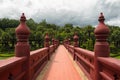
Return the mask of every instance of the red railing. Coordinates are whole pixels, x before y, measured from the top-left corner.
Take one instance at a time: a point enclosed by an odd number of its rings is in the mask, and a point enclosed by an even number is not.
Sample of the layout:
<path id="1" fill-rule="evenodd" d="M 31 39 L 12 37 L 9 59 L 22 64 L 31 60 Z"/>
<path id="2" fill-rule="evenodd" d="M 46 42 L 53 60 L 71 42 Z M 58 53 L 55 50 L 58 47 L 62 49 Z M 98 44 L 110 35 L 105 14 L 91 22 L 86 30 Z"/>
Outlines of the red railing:
<path id="1" fill-rule="evenodd" d="M 108 57 L 110 58 L 105 58 L 99 57 L 98 59 L 100 63 L 102 71 L 99 73 L 101 76 L 103 80 L 120 80 L 120 60 L 114 58 Z"/>
<path id="2" fill-rule="evenodd" d="M 27 70 L 23 68 L 28 68 L 24 66 L 25 64 L 25 62 L 27 58 L 25 57 L 12 57 L 12 58 L 5 60 L 1 60 L 0 63 L 0 80 L 25 80 L 22 78 L 24 78 L 26 71 Z M 31 80 L 35 80 L 39 73 L 44 67 L 48 60 L 48 56 L 47 58 L 48 54 L 48 48 L 43 48 L 33 51 L 30 52 L 30 74 Z M 51 45 L 50 50 L 51 53 L 53 53 L 55 49 L 55 47 L 54 49 L 55 45 Z"/>
<path id="3" fill-rule="evenodd" d="M 38 75 L 42 69 L 43 69 L 46 64 L 48 60 L 48 49 L 49 49 L 49 54 L 53 55 L 51 54 L 55 51 L 56 47 L 55 49 L 56 45 L 51 45 L 50 48 L 44 48 L 43 48 L 33 51 L 30 52 L 30 63 L 31 67 L 30 68 L 31 72 L 31 76 L 33 79 L 31 80 L 35 80 Z"/>
<path id="4" fill-rule="evenodd" d="M 84 69 L 86 70 L 84 71 L 88 77 L 90 77 L 90 75 L 93 79 L 93 75 L 94 65 L 93 67 L 94 63 L 94 52 L 89 51 L 81 48 L 75 48 L 75 53 L 76 59 L 78 63 L 81 68 L 81 69 L 85 70 Z M 81 67 L 81 65 L 82 65 L 82 66 Z M 89 78 L 89 79 L 90 79 L 91 78 Z"/>
<path id="5" fill-rule="evenodd" d="M 75 54 L 75 59 L 80 68 L 82 69 L 86 76 L 87 76 L 89 80 L 96 80 L 94 79 L 95 75 L 95 71 L 94 73 L 95 68 L 94 61 L 94 56 L 95 58 L 94 52 L 84 49 L 80 48 L 72 47 L 71 45 L 67 45 L 67 43 L 65 46 L 71 54 Z M 100 71 L 98 74 L 100 74 L 101 78 L 101 79 L 98 80 L 120 80 L 120 60 L 114 58 L 108 57 L 98 57 L 99 65 L 101 66 L 99 66 L 101 70 Z M 74 51 L 75 49 L 75 53 Z"/>
<path id="6" fill-rule="evenodd" d="M 88 78 L 89 80 L 93 80 L 92 79 L 94 75 L 93 76 L 94 72 L 93 74 L 94 70 L 94 52 L 86 50 L 81 48 L 77 48 L 70 45 L 67 45 L 66 43 L 65 47 L 67 47 L 68 51 L 72 54 L 73 58 L 75 53 L 75 59 L 80 68 L 82 69 Z"/>
<path id="7" fill-rule="evenodd" d="M 39 49 L 31 52 L 30 57 L 30 63 L 31 77 L 32 79 L 35 80 L 35 79 L 39 73 L 45 65 L 47 63 L 48 59 L 47 58 L 48 54 L 47 50 L 48 52 L 48 48 L 41 48 L 43 49 Z"/>
<path id="8" fill-rule="evenodd" d="M 0 76 L 1 78 L 0 79 L 3 80 L 22 80 L 22 79 L 24 76 L 26 71 L 23 70 L 23 66 L 26 59 L 25 57 L 17 58 L 19 57 L 15 57 L 5 60 L 0 61 Z"/>
<path id="9" fill-rule="evenodd" d="M 44 67 L 47 62 L 50 58 L 50 57 L 55 50 L 59 44 L 56 40 L 52 42 L 54 42 L 55 43 L 49 46 L 49 37 L 47 34 L 45 37 L 45 41 L 44 46 L 45 44 L 44 48 L 43 48 L 36 50 L 30 52 L 30 45 L 28 43 L 28 39 L 30 32 L 30 31 L 25 22 L 26 20 L 26 18 L 23 13 L 20 19 L 20 24 L 16 29 L 17 44 L 15 46 L 15 57 L 10 58 L 6 60 L 0 60 L 0 80 L 35 80 L 38 75 L 40 72 Z"/>
<path id="10" fill-rule="evenodd" d="M 94 48 L 94 52 L 84 49 L 78 47 L 78 36 L 75 34 L 73 38 L 74 40 L 74 46 L 69 45 L 68 43 L 69 42 L 65 40 L 64 43 L 64 45 L 68 51 L 72 54 L 73 58 L 79 66 L 83 71 L 88 78 L 88 80 L 120 80 L 120 60 L 113 58 L 112 58 L 108 55 L 110 54 L 109 45 L 107 41 L 107 39 L 109 32 L 109 28 L 104 24 L 104 20 L 105 20 L 103 15 L 101 12 L 101 14 L 98 20 L 99 20 L 99 24 L 96 28 L 94 32 L 95 33 L 96 41 Z"/>

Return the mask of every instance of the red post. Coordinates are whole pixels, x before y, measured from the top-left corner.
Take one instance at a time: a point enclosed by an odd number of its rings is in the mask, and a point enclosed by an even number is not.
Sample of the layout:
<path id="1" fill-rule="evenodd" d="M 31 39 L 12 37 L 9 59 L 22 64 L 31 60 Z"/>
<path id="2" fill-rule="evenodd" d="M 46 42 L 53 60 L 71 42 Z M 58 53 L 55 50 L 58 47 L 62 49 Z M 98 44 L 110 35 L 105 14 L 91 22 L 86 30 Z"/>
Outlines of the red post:
<path id="1" fill-rule="evenodd" d="M 49 47 L 49 43 L 50 39 L 48 33 L 46 33 L 45 38 L 44 47 L 47 47 L 48 49 L 48 60 L 50 60 Z"/>
<path id="2" fill-rule="evenodd" d="M 68 39 L 66 39 L 66 47 L 68 50 L 69 43 Z"/>
<path id="3" fill-rule="evenodd" d="M 55 43 L 55 48 L 57 48 L 57 40 L 55 39 L 54 45 Z"/>
<path id="4" fill-rule="evenodd" d="M 68 40 L 68 44 L 71 45 L 70 38 Z"/>
<path id="5" fill-rule="evenodd" d="M 55 41 L 53 37 L 52 40 L 52 45 L 54 45 Z"/>
<path id="6" fill-rule="evenodd" d="M 78 38 L 79 40 L 79 38 L 76 32 L 74 34 L 73 40 L 74 38 L 74 48 L 80 46 L 79 45 Z M 73 59 L 74 61 L 76 56 L 75 53 L 75 49 L 74 49 Z"/>
<path id="7" fill-rule="evenodd" d="M 54 52 L 55 50 L 55 40 L 56 39 L 52 38 L 52 44 L 54 48 Z"/>
<path id="8" fill-rule="evenodd" d="M 30 33 L 30 29 L 27 27 L 26 22 L 26 17 L 24 15 L 24 13 L 23 13 L 20 19 L 20 24 L 19 25 L 16 29 L 17 44 L 15 46 L 15 53 L 16 57 L 26 57 L 26 60 L 24 64 L 23 65 L 23 71 L 26 71 L 24 79 L 21 80 L 30 80 L 30 68 L 29 63 L 30 51 L 30 47 L 28 42 L 28 38 Z"/>
<path id="9" fill-rule="evenodd" d="M 98 20 L 99 22 L 99 23 L 95 30 L 94 31 L 95 36 L 96 38 L 96 42 L 94 48 L 95 58 L 94 56 L 95 64 L 94 62 L 95 70 L 95 79 L 93 80 L 102 80 L 100 74 L 99 74 L 101 70 L 101 66 L 98 60 L 98 57 L 109 57 L 110 52 L 109 45 L 107 41 L 107 38 L 110 32 L 109 28 L 104 24 L 105 17 L 104 19 L 103 13 L 101 13 Z"/>

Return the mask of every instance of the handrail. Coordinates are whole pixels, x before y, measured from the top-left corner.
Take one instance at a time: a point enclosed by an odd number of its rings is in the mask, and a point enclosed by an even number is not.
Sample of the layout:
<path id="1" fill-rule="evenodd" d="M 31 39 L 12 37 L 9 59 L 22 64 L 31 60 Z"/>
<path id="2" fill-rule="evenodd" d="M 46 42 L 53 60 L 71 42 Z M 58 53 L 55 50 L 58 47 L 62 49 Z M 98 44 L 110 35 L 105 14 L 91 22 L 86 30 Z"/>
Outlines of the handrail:
<path id="1" fill-rule="evenodd" d="M 119 80 L 120 78 L 120 60 L 113 58 L 110 57 L 106 58 L 99 57 L 98 59 L 101 65 L 102 65 L 101 68 L 102 69 L 100 73 L 100 74 L 102 77 L 102 79 L 117 80 Z"/>
<path id="2" fill-rule="evenodd" d="M 71 46 L 73 45 L 68 45 L 66 44 L 65 46 L 71 54 L 74 54 L 75 54 L 75 59 L 80 68 L 82 69 L 87 76 L 89 80 L 92 80 L 93 76 L 94 66 L 94 52 L 84 49 L 77 47 Z M 72 53 L 70 52 L 73 51 Z M 73 55 L 72 56 L 74 57 Z"/>
<path id="3" fill-rule="evenodd" d="M 95 53 L 91 51 L 77 47 L 73 47 L 72 45 L 64 44 L 64 45 L 68 50 L 70 53 L 71 54 L 75 54 L 76 58 L 75 56 L 76 64 L 77 62 L 80 68 L 81 68 L 88 78 L 90 80 L 94 80 L 94 74 L 93 76 L 95 69 L 95 62 L 94 64 L 95 57 Z M 119 80 L 120 78 L 120 60 L 114 58 L 108 57 L 99 57 L 97 58 L 100 66 L 100 70 L 101 69 L 99 73 L 97 74 L 100 74 L 101 78 L 101 80 L 103 79 L 104 80 Z M 75 51 L 71 53 L 71 50 Z"/>
<path id="4" fill-rule="evenodd" d="M 12 79 L 17 80 L 25 80 L 23 79 L 26 73 L 26 71 L 22 68 L 25 68 L 25 66 L 23 66 L 26 61 L 27 57 L 14 57 L 4 60 L 0 60 L 0 75 L 1 79 L 0 80 L 6 80 L 10 79 L 8 80 L 14 80 Z M 45 47 L 40 49 L 35 50 L 30 52 L 30 59 L 29 57 L 30 65 L 30 71 L 31 75 L 30 73 L 31 80 L 35 80 L 38 75 L 42 69 L 43 69 L 46 64 L 48 60 L 48 52 L 49 54 L 48 50 L 48 48 L 51 54 L 55 51 L 55 50 L 57 46 L 58 45 L 50 45 L 50 48 Z"/>
<path id="5" fill-rule="evenodd" d="M 34 80 L 37 76 L 43 67 L 44 67 L 48 60 L 47 58 L 48 52 L 47 53 L 48 48 L 43 48 L 33 51 L 29 52 L 31 53 L 30 58 L 30 66 L 31 64 L 30 68 L 32 80 Z M 36 75 L 36 73 L 37 73 L 37 74 Z"/>
<path id="6" fill-rule="evenodd" d="M 24 78 L 25 71 L 22 70 L 22 66 L 24 65 L 22 65 L 26 59 L 26 57 L 19 57 L 21 58 L 17 57 L 13 57 L 5 60 L 0 61 L 0 74 L 1 80 L 6 80 L 10 79 L 13 80 L 11 79 L 17 80 L 21 80 L 22 78 L 23 76 Z"/>
<path id="7" fill-rule="evenodd" d="M 58 46 L 59 45 L 59 41 L 58 40 L 54 40 L 52 41 L 52 45 L 49 44 L 50 39 L 48 33 L 46 33 L 44 43 L 44 48 L 43 48 L 36 50 L 30 52 L 30 46 L 28 41 L 29 41 L 30 30 L 28 26 L 26 24 L 26 18 L 24 14 L 24 12 L 20 18 L 20 23 L 16 29 L 15 32 L 16 32 L 17 44 L 15 46 L 15 56 L 17 57 L 13 57 L 9 59 L 0 61 L 0 80 L 35 80 L 40 71 L 41 71 L 50 58 L 50 54 L 52 54 Z"/>

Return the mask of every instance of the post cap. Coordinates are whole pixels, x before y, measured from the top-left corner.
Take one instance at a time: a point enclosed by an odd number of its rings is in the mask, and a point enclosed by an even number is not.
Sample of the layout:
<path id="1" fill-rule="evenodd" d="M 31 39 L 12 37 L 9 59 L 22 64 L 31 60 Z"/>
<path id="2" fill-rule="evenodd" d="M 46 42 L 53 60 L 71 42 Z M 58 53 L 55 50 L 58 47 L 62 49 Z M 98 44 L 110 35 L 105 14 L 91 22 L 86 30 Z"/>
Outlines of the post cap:
<path id="1" fill-rule="evenodd" d="M 20 38 L 21 39 L 28 39 L 28 37 L 30 33 L 30 29 L 27 27 L 26 22 L 26 16 L 25 18 L 24 13 L 22 13 L 22 15 L 20 19 L 20 23 L 16 29 L 16 31 L 15 29 L 16 35 L 19 41 Z"/>
<path id="2" fill-rule="evenodd" d="M 79 38 L 77 32 L 75 32 L 74 35 L 73 39 L 75 40 L 73 41 L 78 41 Z"/>
<path id="3" fill-rule="evenodd" d="M 104 20 L 105 20 L 103 13 L 100 13 L 99 20 L 98 18 L 99 23 L 95 30 L 94 31 L 95 35 L 104 35 L 108 36 L 108 35 L 110 32 L 109 28 L 104 24 Z"/>

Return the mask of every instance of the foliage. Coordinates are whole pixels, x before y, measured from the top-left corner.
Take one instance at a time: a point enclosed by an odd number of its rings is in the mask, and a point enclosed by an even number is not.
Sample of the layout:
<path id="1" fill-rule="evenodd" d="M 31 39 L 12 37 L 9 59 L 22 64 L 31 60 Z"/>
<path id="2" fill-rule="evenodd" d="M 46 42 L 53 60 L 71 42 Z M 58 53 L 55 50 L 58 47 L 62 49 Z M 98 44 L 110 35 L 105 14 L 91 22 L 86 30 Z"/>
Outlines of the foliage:
<path id="1" fill-rule="evenodd" d="M 48 23 L 46 20 L 42 20 L 41 22 L 37 23 L 32 19 L 28 19 L 26 23 L 30 29 L 31 31 L 31 33 L 29 37 L 29 42 L 31 46 L 31 50 L 37 49 L 38 48 L 43 47 L 44 39 L 45 34 L 48 33 L 50 37 L 50 39 L 55 38 L 55 39 L 59 39 L 61 43 L 64 39 L 66 39 L 70 38 L 71 42 L 73 42 L 73 36 L 75 32 L 77 32 L 79 37 L 79 43 L 80 47 L 91 50 L 93 50 L 94 45 L 95 41 L 94 30 L 95 28 L 93 26 L 89 25 L 83 26 L 84 27 L 75 26 L 72 24 L 70 24 L 68 23 L 63 26 L 60 26 L 53 24 Z M 0 52 L 9 51 L 13 51 L 14 49 L 14 47 L 16 43 L 16 41 L 15 28 L 19 25 L 19 21 L 18 20 L 3 18 L 4 19 L 0 19 Z M 109 36 L 108 40 L 110 44 L 111 53 L 119 54 L 118 53 L 120 52 L 119 47 L 120 49 L 120 27 L 118 26 L 112 26 L 108 25 L 109 29 L 110 27 L 110 32 L 111 32 Z"/>
<path id="2" fill-rule="evenodd" d="M 13 52 L 11 53 L 6 52 L 4 53 L 0 53 L 0 61 L 2 59 L 6 59 L 10 57 L 13 57 L 14 56 Z"/>

